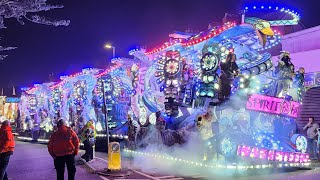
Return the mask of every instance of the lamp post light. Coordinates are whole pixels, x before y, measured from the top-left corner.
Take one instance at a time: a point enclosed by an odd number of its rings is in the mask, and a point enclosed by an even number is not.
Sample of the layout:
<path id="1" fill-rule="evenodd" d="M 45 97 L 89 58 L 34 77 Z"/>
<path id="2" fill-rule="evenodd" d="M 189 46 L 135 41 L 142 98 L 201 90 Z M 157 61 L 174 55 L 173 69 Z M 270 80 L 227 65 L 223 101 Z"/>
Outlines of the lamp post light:
<path id="1" fill-rule="evenodd" d="M 113 58 L 115 58 L 115 49 L 117 49 L 113 46 L 109 44 L 107 44 L 106 43 L 105 48 L 110 49 L 112 48 L 113 50 Z"/>

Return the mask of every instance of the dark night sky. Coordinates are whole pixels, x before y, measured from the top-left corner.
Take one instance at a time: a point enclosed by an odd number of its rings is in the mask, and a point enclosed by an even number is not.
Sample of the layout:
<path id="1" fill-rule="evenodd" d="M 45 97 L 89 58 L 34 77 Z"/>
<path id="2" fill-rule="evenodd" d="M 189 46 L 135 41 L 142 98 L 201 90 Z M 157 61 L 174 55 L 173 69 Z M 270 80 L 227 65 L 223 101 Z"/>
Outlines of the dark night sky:
<path id="1" fill-rule="evenodd" d="M 175 30 L 179 30 L 183 31 L 189 27 L 194 29 L 205 30 L 209 22 L 216 21 L 220 21 L 226 12 L 236 12 L 241 9 L 243 1 L 237 0 L 89 0 L 51 0 L 51 4 L 60 4 L 65 6 L 65 8 L 50 11 L 45 13 L 46 17 L 54 19 L 71 19 L 71 24 L 67 27 L 55 27 L 36 24 L 28 22 L 23 26 L 19 24 L 14 18 L 5 22 L 8 29 L 0 29 L 1 45 L 6 46 L 17 46 L 18 49 L 8 52 L 10 56 L 0 63 L 0 87 L 19 86 L 30 86 L 34 83 L 42 82 L 48 80 L 48 74 L 54 72 L 56 79 L 61 75 L 73 73 L 78 71 L 86 67 L 93 67 L 106 68 L 113 51 L 104 49 L 103 46 L 106 42 L 110 42 L 117 47 L 117 56 L 128 56 L 128 51 L 138 45 L 143 45 L 150 49 L 160 45 L 168 40 L 168 34 Z M 283 3 L 292 7 L 296 7 L 302 15 L 302 23 L 307 27 L 315 26 L 320 24 L 320 13 L 318 0 L 282 0 Z"/>

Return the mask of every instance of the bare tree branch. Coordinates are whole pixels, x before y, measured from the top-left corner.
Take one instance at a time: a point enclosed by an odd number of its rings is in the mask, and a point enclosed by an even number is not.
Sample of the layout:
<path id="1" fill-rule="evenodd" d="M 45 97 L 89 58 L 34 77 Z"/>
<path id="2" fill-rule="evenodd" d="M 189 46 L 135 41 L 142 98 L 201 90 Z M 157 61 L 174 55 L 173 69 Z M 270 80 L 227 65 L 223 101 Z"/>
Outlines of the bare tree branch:
<path id="1" fill-rule="evenodd" d="M 5 24 L 5 20 L 11 18 L 15 18 L 21 25 L 25 24 L 23 20 L 27 20 L 32 22 L 34 23 L 55 26 L 67 26 L 71 23 L 70 22 L 69 20 L 51 20 L 46 18 L 42 16 L 37 15 L 36 13 L 44 11 L 50 11 L 48 10 L 63 8 L 63 6 L 59 5 L 51 5 L 47 4 L 47 0 L 1 0 L 0 3 L 0 29 L 6 28 Z M 9 47 L 3 48 L 5 47 L 0 46 L 0 52 L 14 49 L 17 47 Z M 0 55 L 0 60 L 3 60 L 8 55 Z"/>

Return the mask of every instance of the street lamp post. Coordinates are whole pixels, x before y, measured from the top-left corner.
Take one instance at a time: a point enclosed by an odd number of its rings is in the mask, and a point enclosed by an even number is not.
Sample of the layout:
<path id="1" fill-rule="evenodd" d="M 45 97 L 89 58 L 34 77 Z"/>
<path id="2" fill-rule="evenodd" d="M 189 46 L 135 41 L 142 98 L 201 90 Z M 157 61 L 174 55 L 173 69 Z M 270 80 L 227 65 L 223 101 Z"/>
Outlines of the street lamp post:
<path id="1" fill-rule="evenodd" d="M 117 49 L 113 46 L 109 44 L 107 44 L 106 43 L 105 48 L 110 49 L 112 48 L 113 50 L 113 58 L 115 58 L 115 49 Z"/>
<path id="2" fill-rule="evenodd" d="M 107 150 L 109 146 L 109 134 L 108 123 L 107 108 L 105 94 L 105 89 L 104 82 L 102 79 L 102 85 L 103 99 L 103 103 L 104 115 L 106 124 L 106 128 L 107 142 Z"/>

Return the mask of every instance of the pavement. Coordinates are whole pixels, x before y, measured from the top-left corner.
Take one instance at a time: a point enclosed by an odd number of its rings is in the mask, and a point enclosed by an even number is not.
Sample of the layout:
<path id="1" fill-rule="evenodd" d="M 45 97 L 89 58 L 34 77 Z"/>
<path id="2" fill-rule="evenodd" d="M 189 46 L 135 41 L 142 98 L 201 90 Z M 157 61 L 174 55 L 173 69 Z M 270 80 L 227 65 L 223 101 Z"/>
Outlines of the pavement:
<path id="1" fill-rule="evenodd" d="M 85 152 L 81 151 L 77 157 L 77 168 L 76 179 L 79 180 L 95 179 L 112 180 L 130 179 L 143 180 L 190 180 L 194 179 L 241 180 L 254 180 L 258 179 L 265 180 L 320 180 L 320 167 L 315 167 L 310 170 L 303 170 L 285 171 L 277 172 L 257 173 L 259 170 L 245 174 L 228 174 L 226 170 L 220 169 L 216 170 L 212 169 L 200 168 L 196 169 L 192 167 L 185 167 L 180 164 L 173 165 L 167 165 L 165 161 L 160 165 L 152 159 L 148 159 L 149 163 L 148 165 L 145 161 L 143 166 L 139 165 L 140 161 L 133 162 L 131 158 L 122 157 L 122 170 L 118 172 L 107 172 L 107 154 L 102 152 L 95 152 L 96 159 L 88 163 L 82 162 L 80 156 Z M 56 179 L 55 171 L 52 158 L 48 153 L 46 145 L 26 142 L 16 141 L 16 146 L 14 154 L 11 158 L 8 169 L 9 177 L 13 180 L 45 180 Z M 210 172 L 215 170 L 219 174 L 217 175 Z M 67 179 L 67 174 L 65 171 L 65 179 Z"/>

